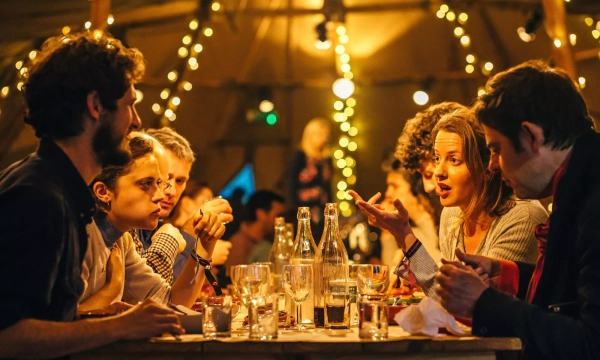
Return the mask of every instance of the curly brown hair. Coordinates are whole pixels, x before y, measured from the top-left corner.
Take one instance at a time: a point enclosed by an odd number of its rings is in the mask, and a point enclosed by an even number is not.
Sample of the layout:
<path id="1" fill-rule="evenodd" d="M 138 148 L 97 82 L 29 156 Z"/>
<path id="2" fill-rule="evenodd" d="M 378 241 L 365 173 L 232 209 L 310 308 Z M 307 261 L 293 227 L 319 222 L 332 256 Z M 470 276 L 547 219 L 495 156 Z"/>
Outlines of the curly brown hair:
<path id="1" fill-rule="evenodd" d="M 468 110 L 465 106 L 455 102 L 443 102 L 438 104 L 432 105 L 423 111 L 416 114 L 414 118 L 407 120 L 401 135 L 398 140 L 395 152 L 395 157 L 399 160 L 402 167 L 410 171 L 415 172 L 419 170 L 425 162 L 433 160 L 433 147 L 434 139 L 431 134 L 434 127 L 442 116 L 455 110 Z"/>
<path id="2" fill-rule="evenodd" d="M 102 107 L 114 112 L 117 107 L 117 100 L 122 98 L 131 85 L 140 81 L 145 70 L 145 66 L 142 54 L 136 49 L 126 48 L 119 40 L 107 35 L 100 35 L 88 31 L 61 36 L 53 37 L 46 40 L 37 56 L 28 65 L 28 72 L 23 91 L 27 108 L 25 122 L 35 128 L 36 136 L 61 139 L 79 135 L 83 130 L 83 120 L 87 105 L 87 95 L 93 92 L 97 93 Z"/>

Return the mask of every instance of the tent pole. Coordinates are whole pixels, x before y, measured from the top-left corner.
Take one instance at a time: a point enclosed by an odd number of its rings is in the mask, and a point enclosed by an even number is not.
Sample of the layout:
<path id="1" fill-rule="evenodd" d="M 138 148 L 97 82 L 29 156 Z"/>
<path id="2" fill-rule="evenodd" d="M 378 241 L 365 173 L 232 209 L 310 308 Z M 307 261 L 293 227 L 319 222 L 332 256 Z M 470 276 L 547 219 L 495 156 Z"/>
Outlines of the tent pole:
<path id="1" fill-rule="evenodd" d="M 555 61 L 557 66 L 565 70 L 572 79 L 576 79 L 576 68 L 573 56 L 570 49 L 566 23 L 566 17 L 565 4 L 564 0 L 542 0 L 545 14 L 545 25 L 546 31 L 553 42 L 552 47 Z"/>
<path id="2" fill-rule="evenodd" d="M 110 13 L 111 1 L 109 0 L 91 0 L 91 14 L 90 12 L 91 29 L 105 30 L 107 26 L 107 20 Z"/>

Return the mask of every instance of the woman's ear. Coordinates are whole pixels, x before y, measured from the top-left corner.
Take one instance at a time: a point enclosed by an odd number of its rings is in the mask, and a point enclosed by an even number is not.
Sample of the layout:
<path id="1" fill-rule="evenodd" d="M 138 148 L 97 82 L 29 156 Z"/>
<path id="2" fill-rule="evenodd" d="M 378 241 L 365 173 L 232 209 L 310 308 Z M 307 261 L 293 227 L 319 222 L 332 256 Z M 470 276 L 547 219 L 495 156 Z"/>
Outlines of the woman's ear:
<path id="1" fill-rule="evenodd" d="M 113 197 L 113 193 L 103 182 L 99 181 L 95 183 L 94 183 L 92 187 L 92 190 L 97 199 L 101 202 L 107 204 L 111 202 Z"/>

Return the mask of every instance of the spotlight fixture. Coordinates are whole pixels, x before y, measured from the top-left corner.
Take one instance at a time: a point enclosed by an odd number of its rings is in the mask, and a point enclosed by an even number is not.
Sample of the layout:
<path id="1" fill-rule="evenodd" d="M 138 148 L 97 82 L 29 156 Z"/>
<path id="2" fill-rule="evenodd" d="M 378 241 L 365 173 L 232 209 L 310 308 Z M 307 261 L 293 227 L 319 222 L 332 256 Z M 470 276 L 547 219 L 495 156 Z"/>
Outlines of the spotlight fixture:
<path id="1" fill-rule="evenodd" d="M 543 21 L 543 14 L 538 11 L 534 11 L 526 22 L 524 27 L 518 27 L 517 32 L 522 41 L 526 42 L 530 42 L 535 40 L 535 34 L 536 30 L 540 27 Z"/>
<path id="2" fill-rule="evenodd" d="M 321 23 L 317 24 L 315 30 L 317 34 L 317 38 L 315 41 L 315 47 L 320 50 L 326 50 L 330 48 L 331 46 L 331 41 L 328 39 L 327 34 L 327 19 L 324 19 Z"/>

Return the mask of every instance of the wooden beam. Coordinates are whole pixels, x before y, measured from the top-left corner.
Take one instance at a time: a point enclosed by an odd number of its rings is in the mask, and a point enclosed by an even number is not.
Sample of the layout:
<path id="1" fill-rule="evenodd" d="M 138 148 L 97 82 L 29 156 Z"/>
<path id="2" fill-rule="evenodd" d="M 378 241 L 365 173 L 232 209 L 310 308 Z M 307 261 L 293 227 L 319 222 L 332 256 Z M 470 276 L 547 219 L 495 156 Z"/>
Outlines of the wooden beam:
<path id="1" fill-rule="evenodd" d="M 91 0 L 91 11 L 90 13 L 91 29 L 95 29 L 104 31 L 108 25 L 107 20 L 110 13 L 111 0 Z"/>
<path id="2" fill-rule="evenodd" d="M 545 16 L 545 29 L 553 43 L 551 44 L 556 65 L 566 71 L 572 79 L 576 79 L 577 75 L 575 63 L 573 56 L 570 49 L 567 29 L 566 24 L 566 16 L 564 0 L 542 0 Z M 561 44 L 559 47 L 555 46 L 555 42 L 558 42 L 559 40 Z"/>

